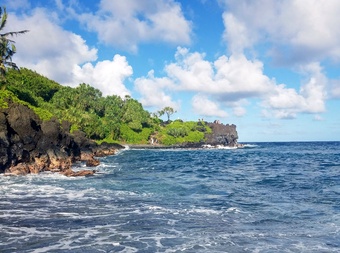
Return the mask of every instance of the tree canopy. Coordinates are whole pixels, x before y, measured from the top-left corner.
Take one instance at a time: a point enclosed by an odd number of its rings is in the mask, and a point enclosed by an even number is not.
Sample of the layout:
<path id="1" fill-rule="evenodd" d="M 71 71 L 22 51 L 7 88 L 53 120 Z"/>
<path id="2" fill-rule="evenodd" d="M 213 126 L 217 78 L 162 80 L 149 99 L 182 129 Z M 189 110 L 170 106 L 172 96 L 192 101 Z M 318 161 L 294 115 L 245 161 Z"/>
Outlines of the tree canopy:
<path id="1" fill-rule="evenodd" d="M 4 107 L 8 106 L 7 100 L 10 100 L 27 105 L 34 110 L 42 120 L 46 120 L 56 117 L 61 121 L 66 120 L 71 123 L 71 131 L 80 130 L 84 132 L 88 137 L 98 141 L 106 141 L 110 142 L 114 141 L 138 143 L 148 143 L 150 138 L 159 140 L 159 143 L 168 144 L 181 143 L 186 141 L 195 142 L 200 141 L 204 138 L 204 134 L 197 128 L 196 123 L 170 122 L 170 116 L 176 112 L 172 107 L 167 106 L 158 112 L 159 118 L 166 113 L 168 121 L 164 127 L 159 124 L 163 121 L 157 117 L 152 117 L 149 112 L 144 109 L 141 103 L 129 96 L 123 98 L 114 95 L 103 97 L 101 91 L 93 87 L 89 84 L 83 83 L 74 88 L 61 85 L 31 70 L 23 68 L 22 71 L 18 72 L 19 68 L 11 59 L 16 52 L 15 41 L 11 39 L 14 36 L 27 33 L 28 30 L 0 33 L 0 83 L 2 87 L 0 91 L 0 107 Z M 7 15 L 6 8 L 0 8 L 0 32 L 5 28 L 7 21 Z M 202 131 L 206 131 L 205 125 Z"/>
<path id="2" fill-rule="evenodd" d="M 90 84 L 82 83 L 75 87 L 63 86 L 29 69 L 22 68 L 20 72 L 9 69 L 6 77 L 7 81 L 6 90 L 0 90 L 0 106 L 5 108 L 8 97 L 14 101 L 26 104 L 34 110 L 42 120 L 47 120 L 56 117 L 61 121 L 66 120 L 71 123 L 71 131 L 82 130 L 89 138 L 99 141 L 146 144 L 151 140 L 161 144 L 169 145 L 178 143 L 189 142 L 200 142 L 204 137 L 204 132 L 209 131 L 207 126 L 202 122 L 185 122 L 178 120 L 171 122 L 169 117 L 176 111 L 170 107 L 164 108 L 159 115 L 164 114 L 168 115 L 168 121 L 164 122 L 158 117 L 151 116 L 149 112 L 143 108 L 141 103 L 129 96 L 124 98 L 114 95 L 103 97 L 101 91 L 91 86 Z"/>
<path id="3" fill-rule="evenodd" d="M 170 116 L 175 113 L 177 112 L 171 107 L 167 106 L 168 107 L 164 107 L 162 110 L 158 111 L 158 114 L 160 117 L 164 115 L 165 113 L 167 116 L 168 121 L 170 121 Z"/>

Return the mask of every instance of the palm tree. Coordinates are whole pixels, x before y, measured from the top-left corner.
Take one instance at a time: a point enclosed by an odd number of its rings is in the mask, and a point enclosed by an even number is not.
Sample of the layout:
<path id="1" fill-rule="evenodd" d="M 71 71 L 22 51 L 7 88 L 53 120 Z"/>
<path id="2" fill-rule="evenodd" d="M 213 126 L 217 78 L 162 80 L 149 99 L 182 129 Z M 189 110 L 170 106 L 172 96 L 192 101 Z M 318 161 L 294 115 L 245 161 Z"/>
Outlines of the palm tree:
<path id="1" fill-rule="evenodd" d="M 0 81 L 5 81 L 5 77 L 7 69 L 7 67 L 13 68 L 14 69 L 19 70 L 18 66 L 13 62 L 12 61 L 12 57 L 16 52 L 16 48 L 14 44 L 16 42 L 11 39 L 9 39 L 9 37 L 13 37 L 15 35 L 23 34 L 29 31 L 27 30 L 21 30 L 23 31 L 12 32 L 0 33 Z M 0 32 L 3 30 L 6 24 L 7 20 L 7 14 L 5 6 L 4 8 L 0 7 Z"/>

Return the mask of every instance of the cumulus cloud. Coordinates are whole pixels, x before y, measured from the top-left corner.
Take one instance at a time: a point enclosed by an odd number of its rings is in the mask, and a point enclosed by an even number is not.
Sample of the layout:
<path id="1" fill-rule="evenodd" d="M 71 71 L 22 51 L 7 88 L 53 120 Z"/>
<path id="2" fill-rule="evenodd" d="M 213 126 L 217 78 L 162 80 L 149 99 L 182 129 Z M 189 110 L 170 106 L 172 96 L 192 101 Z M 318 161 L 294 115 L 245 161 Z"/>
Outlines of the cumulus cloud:
<path id="1" fill-rule="evenodd" d="M 272 83 L 268 92 L 261 91 L 262 106 L 266 108 L 263 113 L 266 117 L 289 118 L 295 118 L 298 113 L 321 113 L 325 111 L 325 100 L 330 97 L 338 97 L 338 81 L 330 82 L 322 70 L 321 63 L 330 59 L 334 62 L 340 61 L 340 32 L 338 28 L 340 5 L 340 1 L 332 0 L 326 2 L 301 0 L 302 1 L 290 0 L 285 1 L 265 0 L 254 1 L 240 0 L 222 0 L 226 7 L 223 16 L 225 28 L 223 37 L 227 44 L 231 55 L 244 55 L 247 49 L 256 50 L 258 45 L 265 45 L 266 50 L 265 55 L 272 58 L 272 62 L 284 65 L 306 77 L 301 83 L 299 89 L 293 88 L 300 84 L 280 84 Z"/>
<path id="2" fill-rule="evenodd" d="M 250 32 L 247 28 L 245 23 L 235 17 L 233 14 L 229 13 L 224 13 L 223 16 L 223 21 L 226 28 L 226 30 L 223 35 L 224 40 L 228 42 L 229 50 L 234 54 L 242 54 L 244 49 L 251 47 L 253 44 L 255 39 L 247 34 Z"/>
<path id="3" fill-rule="evenodd" d="M 179 47 L 175 55 L 176 62 L 168 64 L 165 68 L 168 77 L 173 80 L 174 86 L 172 88 L 178 91 L 190 91 L 199 94 L 205 94 L 212 99 L 209 100 L 201 95 L 192 100 L 192 105 L 195 111 L 203 116 L 208 116 L 225 117 L 226 115 L 225 109 L 232 108 L 234 116 L 244 116 L 247 110 L 243 107 L 248 103 L 246 99 L 261 97 L 271 93 L 275 86 L 272 80 L 263 74 L 263 65 L 261 62 L 248 60 L 245 56 L 241 54 L 228 57 L 224 55 L 220 57 L 215 61 L 211 62 L 204 59 L 205 55 L 201 53 L 195 52 L 191 53 L 188 49 Z M 205 99 L 207 103 L 198 103 Z M 200 105 L 206 107 L 199 109 L 198 106 Z M 224 109 L 217 109 L 217 107 L 226 108 Z"/>
<path id="4" fill-rule="evenodd" d="M 225 110 L 220 109 L 218 104 L 210 100 L 205 96 L 198 94 L 192 98 L 192 105 L 194 112 L 202 116 L 209 117 L 217 117 L 224 118 L 228 116 L 227 112 L 223 111 Z"/>
<path id="5" fill-rule="evenodd" d="M 160 78 L 154 78 L 154 70 L 151 70 L 146 77 L 137 78 L 135 81 L 135 88 L 141 95 L 140 101 L 144 106 L 149 107 L 154 107 L 157 109 L 161 109 L 166 106 L 170 106 L 178 111 L 180 103 L 174 101 L 169 94 L 169 90 L 173 87 L 173 81 L 166 77 Z"/>
<path id="6" fill-rule="evenodd" d="M 35 70 L 48 77 L 61 83 L 69 82 L 73 77 L 71 71 L 76 65 L 91 61 L 96 60 L 98 51 L 94 48 L 89 48 L 84 40 L 79 35 L 63 30 L 47 13 L 45 9 L 35 9 L 31 15 L 18 17 L 14 15 L 9 15 L 8 29 L 17 30 L 17 27 L 30 30 L 27 34 L 16 37 L 16 46 L 18 50 L 17 54 L 15 55 L 18 65 Z"/>
<path id="7" fill-rule="evenodd" d="M 16 37 L 16 44 L 18 51 L 15 57 L 15 61 L 19 66 L 32 69 L 64 85 L 72 86 L 76 86 L 80 83 L 86 83 L 101 90 L 104 95 L 119 95 L 123 97 L 126 95 L 130 95 L 130 91 L 125 87 L 124 81 L 133 74 L 132 68 L 128 63 L 125 57 L 119 55 L 115 55 L 112 60 L 105 60 L 94 63 L 97 58 L 97 49 L 89 47 L 81 36 L 63 29 L 58 23 L 57 15 L 48 15 L 46 9 L 38 8 L 33 10 L 32 15 L 22 16 L 9 15 L 9 20 L 7 29 L 17 30 L 17 27 L 31 30 L 27 34 Z"/>
<path id="8" fill-rule="evenodd" d="M 167 65 L 165 69 L 169 77 L 176 81 L 178 91 L 179 90 L 183 90 L 203 92 L 214 95 L 221 100 L 237 101 L 243 98 L 255 97 L 269 91 L 272 87 L 272 81 L 262 73 L 263 69 L 262 63 L 258 61 L 250 61 L 243 55 L 234 56 L 228 57 L 224 55 L 220 57 L 214 62 L 210 62 L 204 59 L 205 55 L 197 52 L 191 53 L 185 48 L 178 48 L 175 57 L 177 62 Z"/>
<path id="9" fill-rule="evenodd" d="M 275 60 L 279 62 L 294 63 L 301 62 L 299 63 L 314 61 L 318 59 L 331 58 L 331 59 L 340 60 L 340 30 L 337 28 L 340 21 L 340 2 L 336 0 L 320 1 L 299 0 L 301 1 L 291 0 L 282 1 L 270 0 L 249 1 L 245 0 L 224 0 L 226 6 L 226 10 L 223 16 L 226 29 L 224 37 L 227 42 L 232 53 L 236 53 L 243 49 L 249 48 L 258 43 L 268 43 L 271 47 L 270 51 Z"/>
<path id="10" fill-rule="evenodd" d="M 164 101 L 170 102 L 169 92 L 165 92 L 165 90 L 192 92 L 196 93 L 192 102 L 193 110 L 203 116 L 207 116 L 226 117 L 226 110 L 231 109 L 234 115 L 240 117 L 246 115 L 246 107 L 250 104 L 249 99 L 256 99 L 262 102 L 259 104 L 264 107 L 263 116 L 267 117 L 286 118 L 295 118 L 298 113 L 321 113 L 325 111 L 325 101 L 327 97 L 326 89 L 328 80 L 325 76 L 319 63 L 313 63 L 300 67 L 299 71 L 306 77 L 301 86 L 299 91 L 284 84 L 278 84 L 263 73 L 263 63 L 257 60 L 249 60 L 242 54 L 227 56 L 223 55 L 213 62 L 208 61 L 204 59 L 205 55 L 197 52 L 192 53 L 186 48 L 179 47 L 175 55 L 176 61 L 165 66 L 166 77 L 160 78 L 155 78 L 153 72 L 146 77 L 140 79 L 135 83 L 137 90 L 143 94 L 143 104 L 147 104 L 151 105 L 160 104 Z M 159 96 L 158 98 L 153 97 L 156 91 Z"/>
<path id="11" fill-rule="evenodd" d="M 328 80 L 322 72 L 322 69 L 318 63 L 313 63 L 303 67 L 301 70 L 306 76 L 306 81 L 302 84 L 299 92 L 292 88 L 288 88 L 282 84 L 276 86 L 272 94 L 264 99 L 264 106 L 269 108 L 273 110 L 274 114 L 277 118 L 295 118 L 298 113 L 321 113 L 325 111 L 325 101 L 327 97 L 326 89 Z"/>
<path id="12" fill-rule="evenodd" d="M 172 0 L 154 0 L 146 1 L 132 0 L 128 1 L 114 0 L 101 0 L 98 12 L 94 13 L 79 14 L 79 18 L 87 27 L 91 31 L 98 33 L 98 38 L 106 44 L 136 52 L 139 43 L 152 42 L 156 41 L 161 42 L 186 45 L 191 42 L 191 35 L 192 25 L 190 21 L 186 20 L 182 12 L 180 4 Z"/>
<path id="13" fill-rule="evenodd" d="M 133 74 L 132 67 L 127 63 L 126 57 L 119 55 L 115 55 L 112 61 L 107 60 L 101 61 L 94 65 L 91 63 L 87 63 L 82 66 L 75 65 L 72 72 L 73 76 L 71 83 L 69 83 L 70 86 L 74 86 L 74 84 L 87 83 L 101 90 L 104 96 L 111 95 L 118 95 L 125 98 L 125 95 L 130 95 L 130 91 L 124 86 L 124 81 Z"/>

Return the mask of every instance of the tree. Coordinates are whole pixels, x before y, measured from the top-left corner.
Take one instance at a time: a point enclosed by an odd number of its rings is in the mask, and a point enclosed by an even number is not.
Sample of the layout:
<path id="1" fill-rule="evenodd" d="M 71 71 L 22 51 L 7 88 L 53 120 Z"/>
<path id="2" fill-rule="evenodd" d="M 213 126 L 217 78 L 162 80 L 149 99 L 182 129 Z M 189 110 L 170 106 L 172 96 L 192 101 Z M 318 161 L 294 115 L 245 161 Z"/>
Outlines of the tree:
<path id="1" fill-rule="evenodd" d="M 136 100 L 126 96 L 125 99 L 124 104 L 122 108 L 122 122 L 128 124 L 129 127 L 135 131 L 141 131 L 143 127 L 145 127 L 149 125 L 150 115 L 142 106 L 143 105 Z"/>
<path id="2" fill-rule="evenodd" d="M 28 30 L 21 30 L 23 31 L 12 32 L 0 33 L 0 75 L 1 81 L 6 81 L 5 76 L 7 71 L 7 67 L 13 68 L 14 69 L 19 70 L 18 66 L 13 62 L 12 63 L 12 58 L 13 56 L 16 52 L 16 48 L 14 44 L 16 42 L 11 39 L 9 39 L 9 37 L 13 37 L 15 35 L 23 34 L 28 32 Z M 4 28 L 7 22 L 7 14 L 5 6 L 4 8 L 0 7 L 0 30 L 1 32 Z"/>
<path id="3" fill-rule="evenodd" d="M 165 114 L 167 115 L 168 121 L 170 121 L 170 116 L 175 113 L 177 112 L 171 107 L 166 107 L 162 109 L 163 110 L 158 111 L 158 113 L 160 117 Z"/>

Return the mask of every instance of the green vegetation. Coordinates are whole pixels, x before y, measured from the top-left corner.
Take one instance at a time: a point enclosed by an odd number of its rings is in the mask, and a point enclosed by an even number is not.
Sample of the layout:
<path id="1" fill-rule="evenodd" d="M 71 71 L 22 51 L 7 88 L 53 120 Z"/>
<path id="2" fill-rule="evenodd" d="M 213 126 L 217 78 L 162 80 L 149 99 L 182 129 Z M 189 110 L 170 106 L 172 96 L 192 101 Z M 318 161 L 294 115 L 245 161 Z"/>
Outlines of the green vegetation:
<path id="1" fill-rule="evenodd" d="M 0 107 L 4 108 L 8 106 L 8 100 L 24 104 L 33 109 L 42 120 L 47 120 L 55 116 L 61 121 L 66 120 L 71 123 L 71 131 L 77 130 L 81 130 L 90 138 L 100 142 L 113 142 L 137 144 L 149 144 L 151 137 L 160 144 L 169 145 L 191 142 L 199 142 L 204 140 L 204 134 L 212 131 L 202 122 L 184 122 L 180 120 L 170 121 L 170 115 L 176 112 L 170 107 L 166 107 L 159 113 L 155 116 L 144 109 L 138 101 L 128 96 L 124 98 L 115 95 L 103 97 L 101 92 L 88 84 L 83 83 L 74 88 L 61 85 L 35 72 L 28 69 L 22 68 L 20 72 L 12 69 L 7 69 L 6 76 L 6 85 L 0 92 Z M 168 120 L 164 122 L 159 118 L 164 114 L 168 115 Z"/>
<path id="2" fill-rule="evenodd" d="M 176 120 L 165 126 L 160 129 L 156 136 L 158 140 L 162 143 L 166 145 L 171 145 L 185 143 L 196 143 L 204 141 L 204 137 L 205 133 L 211 133 L 211 129 L 203 122 L 196 122 L 192 121 L 184 122 L 180 120 Z"/>
<path id="3" fill-rule="evenodd" d="M 61 121 L 65 120 L 71 122 L 71 131 L 81 130 L 90 138 L 100 143 L 104 141 L 110 143 L 115 142 L 139 144 L 147 144 L 151 138 L 158 143 L 168 145 L 189 142 L 199 142 L 204 140 L 204 133 L 211 131 L 203 122 L 194 122 L 170 121 L 170 116 L 177 111 L 168 106 L 152 115 L 146 111 L 138 101 L 128 96 L 123 99 L 115 95 L 103 97 L 101 91 L 85 83 L 79 84 L 76 88 L 66 87 L 35 72 L 24 68 L 20 70 L 11 59 L 16 52 L 15 43 L 10 37 L 28 32 L 28 29 L 16 32 L 0 33 L 0 108 L 8 108 L 8 102 L 12 101 L 29 106 L 43 120 L 48 120 L 55 116 Z M 7 20 L 6 8 L 0 8 L 0 32 L 5 27 Z M 166 114 L 168 120 L 164 123 L 159 117 Z"/>
<path id="4" fill-rule="evenodd" d="M 168 106 L 162 109 L 163 110 L 158 111 L 158 116 L 160 117 L 164 115 L 165 113 L 167 116 L 168 121 L 170 121 L 170 116 L 175 113 L 177 112 L 171 107 L 168 107 Z"/>

